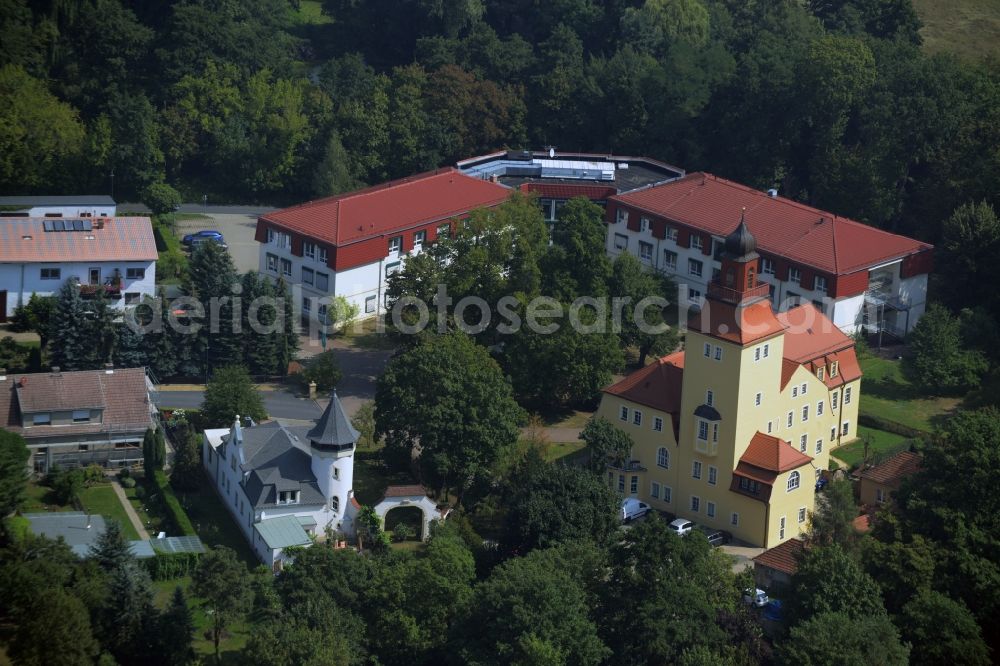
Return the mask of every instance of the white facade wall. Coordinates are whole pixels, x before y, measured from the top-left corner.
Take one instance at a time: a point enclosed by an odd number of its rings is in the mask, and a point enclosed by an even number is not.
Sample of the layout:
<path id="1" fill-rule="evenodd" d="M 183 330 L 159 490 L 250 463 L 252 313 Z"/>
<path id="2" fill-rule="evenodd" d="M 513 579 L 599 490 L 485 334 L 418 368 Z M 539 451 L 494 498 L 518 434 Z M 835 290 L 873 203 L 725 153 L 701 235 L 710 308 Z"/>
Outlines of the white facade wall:
<path id="1" fill-rule="evenodd" d="M 677 294 L 668 295 L 667 299 L 676 300 L 683 308 L 702 304 L 714 269 L 721 269 L 721 263 L 698 249 L 680 247 L 676 241 L 655 237 L 651 230 L 632 231 L 623 223 L 608 224 L 606 248 L 609 257 L 613 260 L 621 253 L 628 252 L 637 258 L 644 266 L 672 277 L 678 288 Z M 823 311 L 844 333 L 853 334 L 862 325 L 865 305 L 864 293 L 835 299 L 826 292 L 815 290 L 815 284 L 804 284 L 787 280 L 776 280 L 773 273 L 764 272 L 762 265 L 761 278 L 774 286 L 772 301 L 779 311 L 787 310 L 800 302 L 811 302 L 815 305 L 824 304 Z M 871 272 L 884 271 L 892 274 L 892 292 L 897 299 L 911 306 L 908 325 L 910 331 L 922 315 L 926 307 L 928 275 L 924 274 L 900 280 L 901 259 L 884 266 L 878 267 Z M 702 273 L 700 277 L 691 273 L 689 263 L 691 259 L 702 262 Z M 651 255 L 648 259 L 641 256 L 641 242 L 653 246 Z M 668 266 L 664 250 L 676 254 L 675 267 Z M 906 326 L 906 313 L 898 313 L 898 329 Z M 722 237 L 713 237 L 714 242 L 724 242 Z M 892 320 L 886 324 L 893 327 Z"/>
<path id="2" fill-rule="evenodd" d="M 19 215 L 30 217 L 42 217 L 51 216 L 67 218 L 98 217 L 115 217 L 117 206 L 113 204 L 105 205 L 39 205 L 28 208 L 26 213 L 19 211 Z"/>
<path id="3" fill-rule="evenodd" d="M 100 269 L 100 285 L 113 276 L 117 269 L 122 279 L 121 297 L 110 302 L 113 307 L 122 308 L 126 303 L 126 294 L 138 294 L 138 299 L 155 296 L 156 268 L 156 261 L 111 261 L 107 262 L 72 263 L 0 263 L 0 291 L 7 291 L 7 316 L 11 316 L 19 303 L 26 303 L 34 292 L 44 297 L 56 294 L 66 281 L 73 277 L 78 277 L 81 284 L 89 284 L 91 269 Z M 42 269 L 59 269 L 59 279 L 42 279 Z M 128 272 L 129 268 L 143 270 L 142 278 L 128 279 Z"/>
<path id="4" fill-rule="evenodd" d="M 358 307 L 360 317 L 372 316 L 385 310 L 386 277 L 394 272 L 401 269 L 407 257 L 422 252 L 422 246 L 417 246 L 410 253 L 400 252 L 387 253 L 384 259 L 337 272 L 318 259 L 293 255 L 290 242 L 283 245 L 278 240 L 268 243 L 261 243 L 259 253 L 259 272 L 275 280 L 280 278 L 293 287 L 296 297 L 296 305 L 307 318 L 320 321 L 320 304 L 313 300 L 305 307 L 302 298 L 320 299 L 326 297 L 343 297 L 350 303 Z M 327 290 L 322 290 L 317 287 L 317 272 L 327 275 Z M 314 271 L 312 286 L 303 282 L 303 268 Z M 269 255 L 276 257 L 277 261 L 269 260 Z"/>

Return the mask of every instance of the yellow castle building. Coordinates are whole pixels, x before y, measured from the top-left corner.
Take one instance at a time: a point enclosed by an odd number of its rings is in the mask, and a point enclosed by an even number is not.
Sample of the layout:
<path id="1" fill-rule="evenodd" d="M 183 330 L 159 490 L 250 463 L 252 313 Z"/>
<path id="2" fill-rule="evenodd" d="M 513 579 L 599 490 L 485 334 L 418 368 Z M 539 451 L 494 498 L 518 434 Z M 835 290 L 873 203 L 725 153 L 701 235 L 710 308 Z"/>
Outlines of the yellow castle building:
<path id="1" fill-rule="evenodd" d="M 776 315 L 769 299 L 769 284 L 757 280 L 759 259 L 754 238 L 742 220 L 725 241 L 721 272 L 709 287 L 705 304 L 688 322 L 685 350 L 665 356 L 605 389 L 597 415 L 607 419 L 631 435 L 635 443 L 628 460 L 619 467 L 609 467 L 607 481 L 622 494 L 638 498 L 659 509 L 732 534 L 735 539 L 768 549 L 805 531 L 815 503 L 815 482 L 828 466 L 830 450 L 856 438 L 861 373 L 852 340 L 811 304 L 803 304 Z"/>

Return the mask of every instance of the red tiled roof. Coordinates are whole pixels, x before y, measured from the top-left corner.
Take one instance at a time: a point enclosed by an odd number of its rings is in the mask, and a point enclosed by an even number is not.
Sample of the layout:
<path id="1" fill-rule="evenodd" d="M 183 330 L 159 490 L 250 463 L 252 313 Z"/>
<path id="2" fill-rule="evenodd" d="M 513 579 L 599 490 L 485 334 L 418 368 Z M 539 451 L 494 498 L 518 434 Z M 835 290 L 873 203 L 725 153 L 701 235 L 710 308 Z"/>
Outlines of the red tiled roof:
<path id="1" fill-rule="evenodd" d="M 811 458 L 795 449 L 787 442 L 773 436 L 758 432 L 753 437 L 748 447 L 740 459 L 740 463 L 746 463 L 765 470 L 780 473 L 797 468 L 810 463 Z"/>
<path id="2" fill-rule="evenodd" d="M 874 522 L 874 517 L 870 514 L 862 514 L 854 519 L 852 522 L 853 529 L 858 532 L 862 533 L 866 533 L 870 531 L 872 527 L 872 523 Z"/>
<path id="3" fill-rule="evenodd" d="M 93 225 L 103 223 L 103 228 L 94 228 L 90 231 L 44 231 L 44 218 L 0 218 L 0 262 L 21 263 L 88 262 L 115 261 L 155 261 L 158 257 L 150 219 L 143 217 L 117 217 L 113 218 L 89 218 Z"/>
<path id="4" fill-rule="evenodd" d="M 4 428 L 18 433 L 30 440 L 56 436 L 143 430 L 151 424 L 145 370 L 141 368 L 115 369 L 110 375 L 103 370 L 50 373 L 40 373 L 9 375 L 0 384 L 0 421 Z M 21 427 L 21 412 L 68 411 L 87 408 L 104 410 L 102 423 Z"/>
<path id="5" fill-rule="evenodd" d="M 423 486 L 415 484 L 413 485 L 396 485 L 388 486 L 384 493 L 384 497 L 426 496 L 426 491 Z"/>
<path id="6" fill-rule="evenodd" d="M 476 208 L 496 205 L 508 200 L 512 190 L 499 184 L 464 175 L 452 168 L 445 168 L 385 183 L 353 192 L 308 202 L 262 215 L 261 220 L 275 223 L 286 229 L 337 245 L 341 245 L 426 223 L 462 215 Z"/>
<path id="7" fill-rule="evenodd" d="M 751 559 L 756 563 L 791 576 L 797 572 L 798 558 L 806 547 L 801 539 L 791 538 Z"/>
<path id="8" fill-rule="evenodd" d="M 630 374 L 620 381 L 604 389 L 604 392 L 671 414 L 676 414 L 680 411 L 682 381 L 684 364 L 684 351 L 678 351 L 658 359 L 654 362 Z"/>
<path id="9" fill-rule="evenodd" d="M 907 450 L 898 453 L 877 465 L 866 469 L 859 474 L 860 478 L 883 484 L 896 482 L 919 471 L 921 464 L 921 454 Z"/>
<path id="10" fill-rule="evenodd" d="M 929 244 L 887 232 L 781 197 L 771 197 L 766 193 L 699 171 L 673 181 L 613 197 L 613 199 L 687 226 L 719 236 L 726 236 L 737 226 L 741 209 L 745 209 L 746 223 L 757 240 L 759 251 L 785 258 L 833 274 L 845 274 L 932 248 Z"/>
<path id="11" fill-rule="evenodd" d="M 743 345 L 749 344 L 772 336 L 782 331 L 785 326 L 775 317 L 770 301 L 764 299 L 742 306 L 737 306 L 710 298 L 704 307 L 689 319 L 688 326 L 697 331 Z"/>
<path id="12" fill-rule="evenodd" d="M 853 347 L 853 341 L 845 334 L 828 318 L 810 303 L 804 303 L 775 316 L 786 328 L 783 356 L 788 359 L 802 363 L 809 361 L 829 353 Z"/>
<path id="13" fill-rule="evenodd" d="M 741 461 L 737 463 L 734 473 L 738 475 L 743 476 L 761 483 L 769 485 L 773 484 L 778 475 L 775 472 L 769 471 Z M 734 489 L 737 484 L 734 478 Z"/>

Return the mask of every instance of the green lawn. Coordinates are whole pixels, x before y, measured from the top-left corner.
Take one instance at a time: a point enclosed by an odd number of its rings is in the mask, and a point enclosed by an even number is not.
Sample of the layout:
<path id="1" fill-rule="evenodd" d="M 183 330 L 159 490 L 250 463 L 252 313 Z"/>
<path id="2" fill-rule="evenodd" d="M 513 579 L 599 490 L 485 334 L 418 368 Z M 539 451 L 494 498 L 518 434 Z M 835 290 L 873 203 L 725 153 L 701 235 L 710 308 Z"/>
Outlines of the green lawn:
<path id="1" fill-rule="evenodd" d="M 860 465 L 864 458 L 865 438 L 869 439 L 869 454 L 876 454 L 899 446 L 907 439 L 903 436 L 862 426 L 858 428 L 858 438 L 855 442 L 842 446 L 831 451 L 831 456 L 835 457 L 852 467 Z"/>
<path id="2" fill-rule="evenodd" d="M 162 503 L 149 499 L 148 489 L 143 485 L 137 485 L 136 487 L 124 489 L 126 496 L 150 535 L 154 536 L 164 529 L 164 525 L 169 523 Z M 143 494 L 143 499 L 139 499 L 139 494 Z M 143 488 L 143 492 L 139 492 L 139 488 Z"/>
<path id="3" fill-rule="evenodd" d="M 202 662 L 208 664 L 214 661 L 214 645 L 211 638 L 209 618 L 201 606 L 199 598 L 190 596 L 189 590 L 191 583 L 191 577 L 179 578 L 154 582 L 155 595 L 154 602 L 160 609 L 164 609 L 169 603 L 176 587 L 180 586 L 184 592 L 192 612 L 195 628 L 193 646 L 196 654 L 202 658 Z M 224 635 L 220 643 L 221 664 L 237 664 L 242 663 L 240 652 L 248 642 L 250 627 L 247 621 L 236 622 Z"/>
<path id="4" fill-rule="evenodd" d="M 860 365 L 864 373 L 861 386 L 861 402 L 859 408 L 860 413 L 888 419 L 910 427 L 929 432 L 933 430 L 935 422 L 953 411 L 961 403 L 961 398 L 945 397 L 931 397 L 920 394 L 901 373 L 900 361 L 873 357 L 861 359 Z"/>
<path id="5" fill-rule="evenodd" d="M 97 515 L 116 520 L 121 524 L 126 538 L 130 540 L 138 540 L 139 536 L 128 517 L 125 510 L 110 484 L 104 483 L 84 488 L 80 495 L 81 510 Z M 29 483 L 26 490 L 27 498 L 21 509 L 22 513 L 57 511 L 73 511 L 78 510 L 75 506 L 57 504 L 49 488 L 36 483 Z"/>
<path id="6" fill-rule="evenodd" d="M 300 24 L 309 25 L 320 25 L 332 23 L 332 17 L 322 13 L 322 0 L 300 0 L 299 9 L 293 13 L 296 19 Z"/>
<path id="7" fill-rule="evenodd" d="M 240 558 L 250 566 L 256 566 L 258 561 L 238 526 L 235 523 L 232 515 L 222 503 L 217 494 L 210 488 L 206 478 L 198 492 L 176 492 L 177 498 L 187 513 L 199 536 L 207 547 L 225 546 L 235 551 Z"/>
<path id="8" fill-rule="evenodd" d="M 545 427 L 556 428 L 583 428 L 591 417 L 593 416 L 593 412 L 577 410 L 570 410 L 542 415 L 541 417 Z"/>
<path id="9" fill-rule="evenodd" d="M 583 441 L 579 440 L 568 442 L 550 442 L 545 445 L 544 453 L 544 457 L 547 461 L 552 462 L 560 461 L 569 462 L 573 458 L 575 454 L 583 450 L 586 445 Z"/>
<path id="10" fill-rule="evenodd" d="M 378 320 L 376 316 L 362 319 L 356 319 L 330 337 L 335 338 L 349 345 L 361 349 L 388 350 L 394 349 L 396 345 L 387 330 L 377 331 Z"/>
<path id="11" fill-rule="evenodd" d="M 923 39 L 925 50 L 932 53 L 948 52 L 968 60 L 977 61 L 1000 54 L 1000 0 L 950 0 L 946 2 L 939 0 L 914 0 L 914 6 L 924 25 L 920 32 Z"/>
<path id="12" fill-rule="evenodd" d="M 81 503 L 86 511 L 116 520 L 121 524 L 124 535 L 129 540 L 138 540 L 139 536 L 128 517 L 121 502 L 110 484 L 102 484 L 86 488 L 82 491 L 80 497 Z"/>

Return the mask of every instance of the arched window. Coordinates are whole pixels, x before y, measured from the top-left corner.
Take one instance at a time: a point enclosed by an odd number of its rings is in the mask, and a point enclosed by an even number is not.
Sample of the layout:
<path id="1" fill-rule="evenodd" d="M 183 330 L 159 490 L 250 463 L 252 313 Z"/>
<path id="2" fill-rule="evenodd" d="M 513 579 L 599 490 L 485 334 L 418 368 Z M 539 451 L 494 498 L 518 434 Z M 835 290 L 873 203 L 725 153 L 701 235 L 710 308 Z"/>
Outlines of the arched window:
<path id="1" fill-rule="evenodd" d="M 657 466 L 664 468 L 669 468 L 670 458 L 668 449 L 664 447 L 660 447 L 657 451 Z"/>
<path id="2" fill-rule="evenodd" d="M 752 289 L 755 285 L 755 271 L 753 267 L 750 267 L 748 271 L 747 287 Z"/>
<path id="3" fill-rule="evenodd" d="M 339 499 L 337 496 L 333 496 L 330 501 L 331 510 L 335 513 L 339 513 Z"/>
<path id="4" fill-rule="evenodd" d="M 791 491 L 798 488 L 800 484 L 800 473 L 797 471 L 793 471 L 789 476 L 787 484 L 787 490 Z"/>

